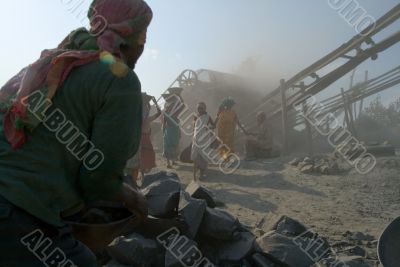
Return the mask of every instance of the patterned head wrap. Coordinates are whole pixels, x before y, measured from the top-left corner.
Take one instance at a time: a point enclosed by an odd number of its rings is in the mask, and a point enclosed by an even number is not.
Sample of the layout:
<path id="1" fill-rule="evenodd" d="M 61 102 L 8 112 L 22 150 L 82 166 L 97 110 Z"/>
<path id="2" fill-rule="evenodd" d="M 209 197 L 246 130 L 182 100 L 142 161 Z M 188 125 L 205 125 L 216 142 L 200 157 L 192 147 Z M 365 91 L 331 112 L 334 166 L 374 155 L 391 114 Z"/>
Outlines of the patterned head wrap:
<path id="1" fill-rule="evenodd" d="M 123 57 L 120 49 L 121 45 L 130 44 L 135 41 L 139 44 L 144 44 L 146 37 L 146 30 L 152 19 L 152 12 L 149 6 L 142 0 L 94 0 L 89 11 L 88 16 L 91 22 L 90 32 L 83 28 L 73 31 L 56 49 L 43 51 L 40 58 L 34 63 L 25 68 L 4 85 L 0 91 L 0 111 L 5 114 L 3 123 L 5 136 L 15 150 L 25 143 L 25 130 L 32 130 L 40 123 L 27 108 L 27 99 L 35 93 L 40 91 L 47 98 L 46 105 L 48 107 L 57 90 L 63 83 L 73 69 L 99 59 L 104 59 L 110 63 L 121 63 Z"/>
<path id="2" fill-rule="evenodd" d="M 200 102 L 199 101 L 198 106 L 203 108 L 206 109 L 207 107 L 205 103 L 206 102 Z"/>
<path id="3" fill-rule="evenodd" d="M 229 109 L 233 107 L 236 103 L 231 97 L 228 97 L 224 99 L 221 104 L 219 108 L 220 112 L 221 111 L 225 109 Z"/>

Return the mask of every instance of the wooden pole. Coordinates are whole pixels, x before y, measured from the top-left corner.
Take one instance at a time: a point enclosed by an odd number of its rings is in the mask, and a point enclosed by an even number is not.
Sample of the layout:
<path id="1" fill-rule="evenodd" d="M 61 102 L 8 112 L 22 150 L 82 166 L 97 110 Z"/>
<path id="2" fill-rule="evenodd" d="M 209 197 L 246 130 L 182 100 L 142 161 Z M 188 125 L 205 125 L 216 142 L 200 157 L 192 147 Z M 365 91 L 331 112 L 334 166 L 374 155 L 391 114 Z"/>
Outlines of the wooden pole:
<path id="1" fill-rule="evenodd" d="M 283 78 L 280 82 L 280 87 L 282 102 L 282 134 L 283 142 L 282 153 L 283 155 L 287 155 L 288 153 L 288 122 L 287 109 L 286 90 L 286 83 L 284 79 Z"/>
<path id="2" fill-rule="evenodd" d="M 352 104 L 346 99 L 346 105 L 348 106 L 349 114 L 350 123 L 351 131 L 354 137 L 357 137 L 357 134 L 354 123 L 353 108 Z"/>
<path id="3" fill-rule="evenodd" d="M 350 77 L 350 81 L 349 90 L 353 89 L 354 83 L 355 74 L 357 69 L 356 67 L 352 72 Z M 353 111 L 356 112 L 356 103 L 353 103 L 352 108 L 350 103 L 351 111 L 351 117 L 353 117 Z M 355 112 L 354 114 L 354 118 L 356 116 Z"/>
<path id="4" fill-rule="evenodd" d="M 348 112 L 348 108 L 346 99 L 345 95 L 344 90 L 345 89 L 341 88 L 341 92 L 344 104 L 345 118 L 347 128 L 351 131 L 350 125 L 350 121 Z"/>
<path id="5" fill-rule="evenodd" d="M 359 112 L 358 116 L 360 116 L 362 112 L 363 108 L 363 106 L 364 98 L 362 98 L 360 102 Z M 365 76 L 364 80 L 366 84 L 367 83 L 369 78 L 369 73 L 367 69 L 365 72 Z"/>
<path id="6" fill-rule="evenodd" d="M 312 131 L 310 123 L 306 118 L 304 118 L 304 122 L 305 122 L 307 138 L 308 150 L 309 157 L 312 157 L 314 153 L 313 152 L 313 144 Z M 304 114 L 307 114 L 308 110 L 306 103 L 303 103 L 303 110 Z"/>

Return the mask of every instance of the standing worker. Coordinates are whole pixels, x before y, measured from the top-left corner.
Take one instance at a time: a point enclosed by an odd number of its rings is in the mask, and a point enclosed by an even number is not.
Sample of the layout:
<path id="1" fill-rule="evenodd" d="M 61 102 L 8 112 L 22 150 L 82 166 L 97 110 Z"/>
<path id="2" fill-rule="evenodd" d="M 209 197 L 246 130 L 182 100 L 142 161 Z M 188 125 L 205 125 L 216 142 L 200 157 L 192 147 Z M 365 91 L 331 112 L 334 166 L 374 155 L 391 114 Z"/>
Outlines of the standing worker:
<path id="1" fill-rule="evenodd" d="M 235 134 L 237 125 L 247 136 L 247 132 L 240 122 L 234 109 L 233 108 L 236 103 L 232 98 L 228 97 L 223 100 L 220 106 L 216 121 L 218 137 L 224 145 L 220 147 L 219 152 L 220 156 L 225 160 L 228 160 L 230 155 L 235 151 L 234 147 L 235 141 Z"/>
<path id="2" fill-rule="evenodd" d="M 268 127 L 267 123 L 266 112 L 261 111 L 256 115 L 257 125 L 257 132 L 248 134 L 252 136 L 246 140 L 245 148 L 246 154 L 246 159 L 251 160 L 249 159 L 267 158 L 272 156 L 272 152 L 273 140 L 271 131 L 270 127 Z"/>
<path id="3" fill-rule="evenodd" d="M 178 158 L 179 152 L 179 147 L 181 135 L 180 122 L 179 118 L 180 114 L 184 108 L 184 102 L 181 95 L 183 88 L 169 88 L 171 93 L 163 94 L 163 96 L 166 102 L 162 121 L 163 143 L 163 154 L 167 161 L 167 168 L 171 168 L 175 165 Z"/>
<path id="4" fill-rule="evenodd" d="M 156 165 L 156 159 L 154 150 L 151 139 L 151 123 L 161 116 L 162 112 L 155 98 L 148 95 L 145 100 L 146 112 L 150 113 L 151 108 L 150 101 L 152 101 L 156 108 L 157 112 L 153 115 L 148 115 L 142 124 L 142 129 L 141 148 L 140 150 L 141 154 L 140 165 L 140 169 L 142 173 L 142 177 L 143 175 L 150 172 Z"/>
<path id="5" fill-rule="evenodd" d="M 208 158 L 205 151 L 207 146 L 205 148 L 203 143 L 207 144 L 210 139 L 214 136 L 210 129 L 214 129 L 215 125 L 212 119 L 207 112 L 207 107 L 204 102 L 200 102 L 197 107 L 197 113 L 194 119 L 194 133 L 193 138 L 191 159 L 192 159 L 194 164 L 194 168 L 193 173 L 194 181 L 197 181 L 197 171 L 201 172 L 200 173 L 200 178 L 203 178 L 208 168 Z"/>
<path id="6" fill-rule="evenodd" d="M 156 166 L 155 161 L 155 153 L 151 141 L 151 122 L 158 118 L 161 114 L 161 110 L 158 105 L 154 97 L 150 96 L 145 93 L 142 93 L 143 110 L 142 121 L 142 127 L 141 140 L 138 151 L 133 157 L 128 160 L 126 167 L 126 171 L 132 179 L 131 181 L 133 186 L 137 187 L 137 181 L 139 178 L 139 172 L 141 172 L 141 177 L 143 178 L 145 173 L 151 172 L 149 171 Z M 150 115 L 151 107 L 150 102 L 152 99 L 157 109 L 157 113 L 151 116 Z"/>

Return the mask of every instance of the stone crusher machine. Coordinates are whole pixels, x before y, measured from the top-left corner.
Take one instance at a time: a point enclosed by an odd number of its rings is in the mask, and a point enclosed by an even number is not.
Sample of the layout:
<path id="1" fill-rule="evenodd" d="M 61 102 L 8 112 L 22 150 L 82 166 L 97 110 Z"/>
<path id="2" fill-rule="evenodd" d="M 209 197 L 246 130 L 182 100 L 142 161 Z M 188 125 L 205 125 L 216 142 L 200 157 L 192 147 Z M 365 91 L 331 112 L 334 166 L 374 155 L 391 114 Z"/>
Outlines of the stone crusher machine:
<path id="1" fill-rule="evenodd" d="M 205 102 L 207 106 L 207 110 L 211 117 L 215 119 L 218 111 L 219 105 L 225 97 L 230 96 L 237 102 L 235 108 L 238 112 L 239 118 L 245 116 L 254 110 L 254 103 L 257 103 L 263 96 L 262 90 L 255 90 L 255 84 L 241 76 L 205 69 L 201 69 L 196 71 L 190 70 L 184 70 L 171 85 L 169 88 L 179 87 L 183 88 L 182 97 L 185 103 L 185 108 L 180 117 L 183 130 L 182 132 L 186 132 L 190 133 L 193 126 L 193 116 L 189 115 L 196 113 L 196 107 L 199 102 Z M 155 122 L 153 132 L 153 140 L 156 147 L 161 147 L 160 122 Z M 182 134 L 181 144 L 181 148 L 187 147 L 191 142 L 192 135 Z M 239 134 L 239 142 L 238 147 L 240 149 L 245 135 Z M 160 105 L 163 106 L 163 99 L 160 99 Z"/>

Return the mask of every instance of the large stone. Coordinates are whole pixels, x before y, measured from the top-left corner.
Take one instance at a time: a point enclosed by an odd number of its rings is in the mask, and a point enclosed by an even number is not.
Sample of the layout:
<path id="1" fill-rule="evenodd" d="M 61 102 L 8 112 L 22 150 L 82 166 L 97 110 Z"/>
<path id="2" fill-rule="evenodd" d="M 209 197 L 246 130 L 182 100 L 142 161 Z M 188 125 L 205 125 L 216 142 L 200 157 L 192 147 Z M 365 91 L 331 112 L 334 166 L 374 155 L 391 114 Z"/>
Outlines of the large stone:
<path id="1" fill-rule="evenodd" d="M 155 240 L 147 239 L 140 235 L 135 233 L 127 237 L 122 236 L 117 238 L 108 246 L 107 251 L 109 255 L 119 263 L 126 265 L 132 266 L 151 266 L 155 263 L 155 259 L 154 255 L 160 254 L 160 250 Z"/>
<path id="2" fill-rule="evenodd" d="M 331 171 L 328 165 L 323 165 L 319 167 L 319 171 L 321 174 L 328 175 L 332 172 Z"/>
<path id="3" fill-rule="evenodd" d="M 149 237 L 155 238 L 170 230 L 171 229 L 178 229 L 181 233 L 185 233 L 188 231 L 188 227 L 186 223 L 182 217 L 180 216 L 172 218 L 157 218 L 150 216 L 148 216 L 145 223 L 144 223 L 135 229 L 135 232 L 137 232 Z"/>
<path id="4" fill-rule="evenodd" d="M 142 184 L 142 188 L 144 188 L 155 182 L 159 181 L 168 180 L 172 179 L 178 182 L 180 182 L 180 180 L 177 174 L 175 173 L 163 171 L 153 174 L 149 175 L 146 175 L 144 178 Z"/>
<path id="5" fill-rule="evenodd" d="M 362 257 L 358 256 L 344 256 L 338 257 L 332 256 L 332 257 L 325 259 L 321 260 L 319 263 L 314 265 L 314 267 L 333 267 L 331 266 L 338 267 L 374 267 L 375 265 L 370 261 L 369 261 Z M 393 267 L 395 267 L 394 264 Z M 387 266 L 390 267 L 392 266 Z"/>
<path id="6" fill-rule="evenodd" d="M 177 216 L 177 212 L 180 198 L 181 185 L 178 181 L 171 179 L 167 179 L 154 182 L 144 189 L 143 188 L 143 192 L 147 200 L 149 213 L 152 216 L 160 218 L 169 218 Z"/>
<path id="7" fill-rule="evenodd" d="M 245 260 L 242 261 L 241 266 L 242 267 L 253 267 L 253 266 L 249 261 L 245 259 Z"/>
<path id="8" fill-rule="evenodd" d="M 367 255 L 367 253 L 365 249 L 359 246 L 350 246 L 341 251 L 341 253 L 344 253 L 349 256 L 357 256 L 366 257 Z"/>
<path id="9" fill-rule="evenodd" d="M 293 160 L 289 162 L 289 165 L 294 166 L 298 166 L 298 165 L 301 161 L 301 159 L 299 158 L 294 158 Z"/>
<path id="10" fill-rule="evenodd" d="M 242 260 L 253 252 L 256 239 L 254 235 L 248 232 L 242 232 L 237 234 L 237 240 L 234 241 L 221 243 L 221 244 L 218 248 L 219 251 L 218 256 L 221 261 L 234 262 L 238 262 Z"/>
<path id="11" fill-rule="evenodd" d="M 375 237 L 371 235 L 362 233 L 363 232 L 356 232 L 352 234 L 351 239 L 361 241 L 371 241 L 375 240 Z"/>
<path id="12" fill-rule="evenodd" d="M 301 161 L 297 166 L 298 169 L 300 170 L 304 167 L 308 165 L 313 165 L 310 163 L 306 163 L 308 162 Z"/>
<path id="13" fill-rule="evenodd" d="M 240 228 L 240 224 L 237 219 L 227 212 L 219 209 L 215 209 L 207 208 L 201 225 L 200 230 L 201 234 L 207 237 L 218 240 L 227 241 L 231 241 L 234 239 L 236 231 Z"/>
<path id="14" fill-rule="evenodd" d="M 199 255 L 199 257 L 196 257 L 198 263 L 201 259 L 201 253 L 198 248 L 196 242 L 192 240 L 185 236 L 180 236 L 172 243 L 171 243 L 167 249 L 165 257 L 165 267 L 181 267 L 196 266 L 196 261 L 192 262 L 194 253 Z"/>
<path id="15" fill-rule="evenodd" d="M 309 157 L 305 157 L 303 161 L 305 163 L 310 164 L 314 164 L 314 160 Z"/>
<path id="16" fill-rule="evenodd" d="M 207 206 L 204 200 L 192 198 L 187 192 L 181 192 L 181 197 L 179 205 L 179 212 L 185 221 L 188 227 L 188 231 L 187 235 L 194 240 L 197 234 L 205 213 Z"/>
<path id="17" fill-rule="evenodd" d="M 275 262 L 281 263 L 291 267 L 309 267 L 324 257 L 325 257 L 328 252 L 329 248 L 326 248 L 323 241 L 314 240 L 306 237 L 300 237 L 292 238 L 280 234 L 276 232 L 270 232 L 257 239 L 258 250 L 263 253 L 264 253 Z"/>
<path id="18" fill-rule="evenodd" d="M 104 267 L 132 267 L 128 265 L 123 265 L 114 260 L 111 260 L 111 261 L 107 263 Z"/>
<path id="19" fill-rule="evenodd" d="M 219 264 L 220 262 L 218 252 L 218 247 L 220 246 L 220 242 L 213 242 L 207 239 L 200 239 L 199 242 L 199 247 L 204 257 L 214 264 L 214 266 Z"/>
<path id="20" fill-rule="evenodd" d="M 261 254 L 259 253 L 255 253 L 252 257 L 253 262 L 255 267 L 280 267 L 274 263 L 270 260 Z"/>
<path id="21" fill-rule="evenodd" d="M 300 170 L 301 172 L 305 174 L 309 174 L 313 172 L 314 170 L 314 166 L 312 164 L 309 164 L 302 166 Z"/>
<path id="22" fill-rule="evenodd" d="M 275 231 L 280 234 L 288 236 L 298 236 L 308 232 L 308 228 L 298 221 L 287 216 L 283 216 L 271 227 L 270 231 Z"/>
<path id="23" fill-rule="evenodd" d="M 215 208 L 216 206 L 216 201 L 212 192 L 203 186 L 196 182 L 191 182 L 187 187 L 185 191 L 189 193 L 191 197 L 198 199 L 202 199 L 206 201 L 207 202 L 207 206 L 211 208 Z"/>

